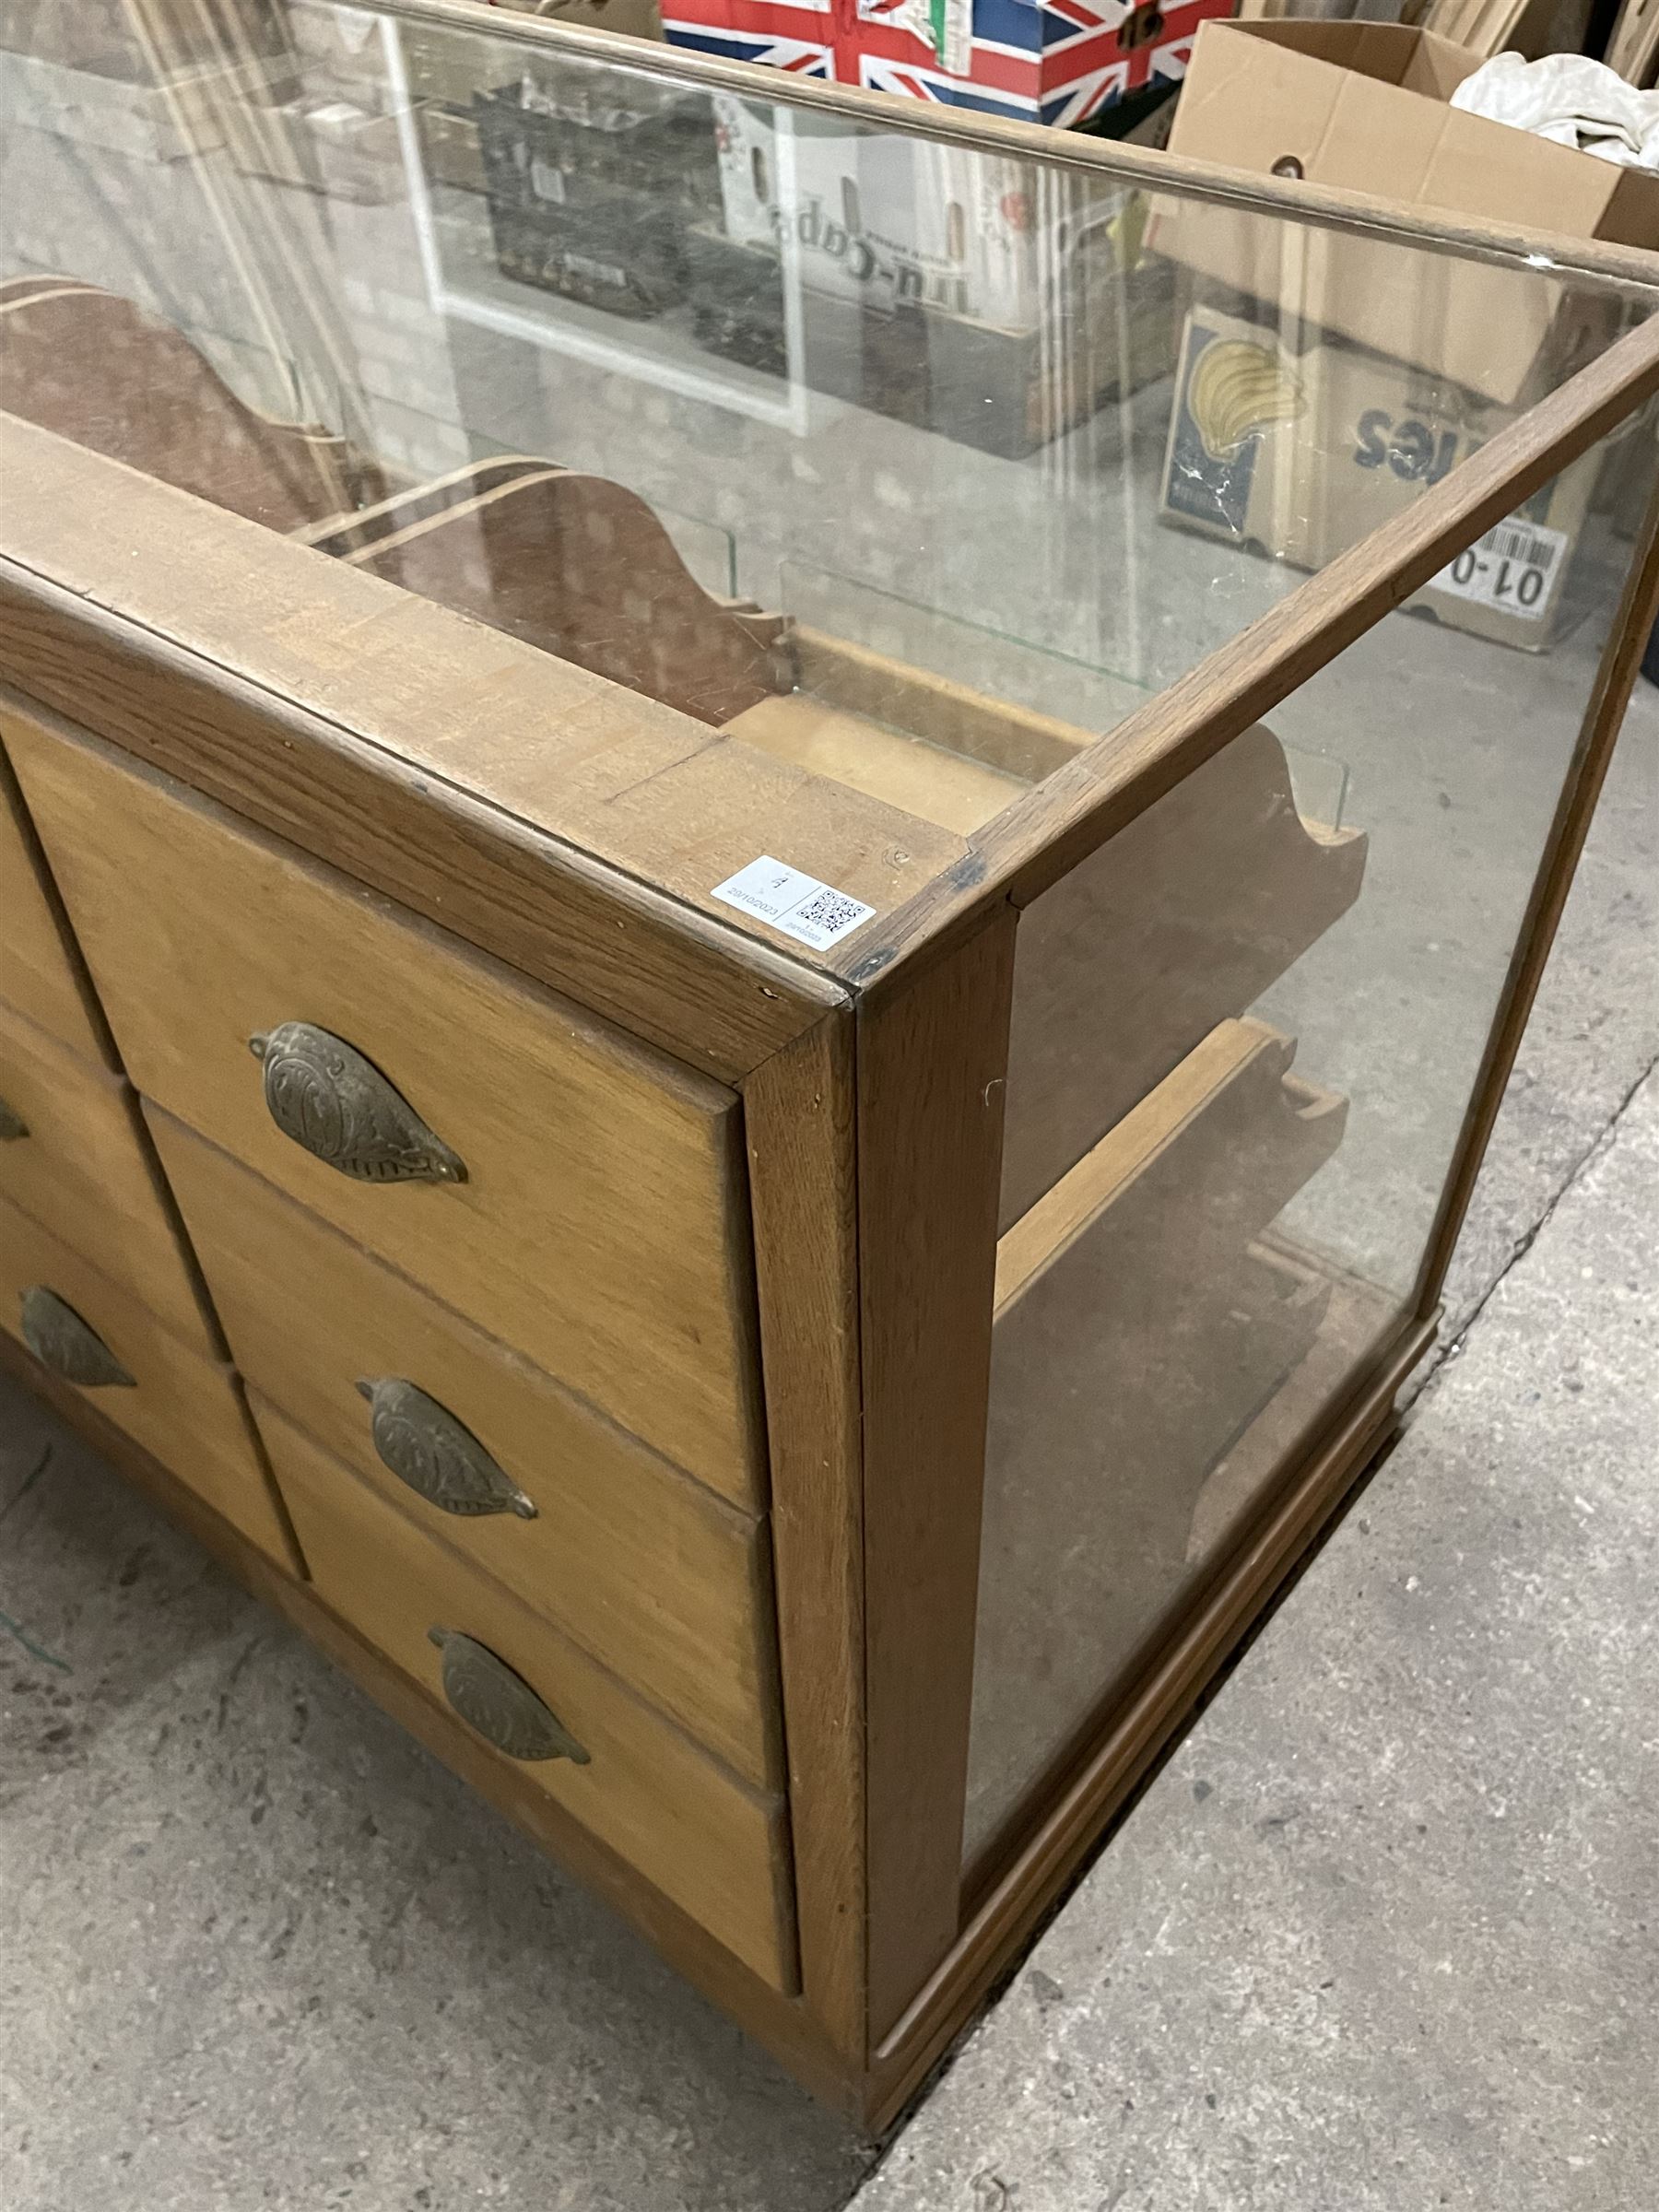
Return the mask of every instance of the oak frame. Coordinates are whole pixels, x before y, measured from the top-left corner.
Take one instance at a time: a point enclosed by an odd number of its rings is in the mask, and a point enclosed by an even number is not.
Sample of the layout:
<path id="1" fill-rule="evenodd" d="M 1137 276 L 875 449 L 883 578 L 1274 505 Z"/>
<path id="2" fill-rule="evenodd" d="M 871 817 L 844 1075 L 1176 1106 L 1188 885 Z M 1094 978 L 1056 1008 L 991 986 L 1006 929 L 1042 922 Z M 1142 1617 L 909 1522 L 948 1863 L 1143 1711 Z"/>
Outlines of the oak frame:
<path id="1" fill-rule="evenodd" d="M 70 1393 L 45 1382 L 0 1335 L 0 1354 L 502 1810 L 593 1881 L 808 2084 L 862 2126 L 882 2128 L 902 2106 L 1387 1434 L 1395 1391 L 1433 1339 L 1435 1300 L 1659 600 L 1659 496 L 1649 509 L 1538 877 L 1413 1309 L 1256 1516 L 1248 1541 L 1211 1576 L 1159 1657 L 1030 1821 L 1024 1842 L 981 1896 L 963 1897 L 960 1839 L 1009 980 L 1018 911 L 1390 611 L 1459 550 L 1659 390 L 1659 320 L 1633 331 L 1411 507 L 994 820 L 963 864 L 919 875 L 847 954 L 812 960 L 653 880 L 633 855 L 584 849 L 580 834 L 419 755 L 417 707 L 385 688 L 392 662 L 420 647 L 467 677 L 510 673 L 546 712 L 549 692 L 676 741 L 658 710 L 403 594 L 18 423 L 0 420 L 0 477 L 30 488 L 8 508 L 0 573 L 0 674 L 29 710 L 56 712 L 738 1088 L 745 1101 L 771 1463 L 772 1523 L 804 1995 L 780 2000 L 495 1761 L 459 1726 Z M 1068 142 L 1063 162 L 1390 236 L 1446 240 L 1491 259 L 1541 249 L 1521 235 L 1373 213 L 1359 199 Z M 371 625 L 384 648 L 366 677 L 329 678 L 278 651 L 272 619 L 302 600 L 326 623 Z M 376 0 L 386 11 L 615 58 L 615 41 L 499 17 L 465 0 Z M 1559 267 L 1654 294 L 1648 257 L 1554 245 Z M 934 135 L 1056 159 L 1048 134 L 951 119 Z M 638 65 L 700 83 L 772 81 L 641 47 Z M 806 104 L 887 121 L 900 102 L 801 87 Z M 169 578 L 130 556 L 159 529 L 173 556 Z M 873 805 L 852 830 L 877 846 L 888 822 Z"/>

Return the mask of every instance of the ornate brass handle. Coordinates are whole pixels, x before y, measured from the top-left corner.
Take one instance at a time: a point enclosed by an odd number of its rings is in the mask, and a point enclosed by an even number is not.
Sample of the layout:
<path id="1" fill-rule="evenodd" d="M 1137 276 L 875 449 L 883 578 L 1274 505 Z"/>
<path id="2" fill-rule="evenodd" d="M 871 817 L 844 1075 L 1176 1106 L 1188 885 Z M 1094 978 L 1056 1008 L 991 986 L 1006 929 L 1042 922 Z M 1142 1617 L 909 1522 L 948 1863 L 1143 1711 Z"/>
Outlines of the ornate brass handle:
<path id="1" fill-rule="evenodd" d="M 4 1098 L 0 1096 L 0 1143 L 8 1143 L 26 1138 L 29 1133 L 27 1124 Z"/>
<path id="2" fill-rule="evenodd" d="M 371 1433 L 378 1456 L 394 1476 L 439 1510 L 456 1516 L 478 1516 L 511 1512 L 526 1519 L 536 1517 L 536 1505 L 509 1477 L 473 1433 L 443 1406 L 406 1379 L 360 1380 L 357 1386 L 371 1406 Z"/>
<path id="3" fill-rule="evenodd" d="M 65 1380 L 82 1387 L 136 1387 L 135 1380 L 91 1327 L 66 1301 L 44 1286 L 29 1287 L 21 1295 L 21 1333 L 28 1347 L 46 1367 Z"/>
<path id="4" fill-rule="evenodd" d="M 565 1758 L 579 1765 L 590 1764 L 590 1757 L 530 1686 L 488 1648 L 459 1631 L 433 1626 L 428 1637 L 441 1652 L 443 1689 L 451 1705 L 462 1719 L 507 1757 L 524 1761 L 547 1761 Z"/>
<path id="5" fill-rule="evenodd" d="M 264 1098 L 273 1119 L 283 1133 L 324 1163 L 354 1180 L 368 1182 L 465 1182 L 468 1173 L 461 1159 L 437 1136 L 384 1076 L 351 1044 L 322 1029 L 305 1022 L 288 1022 L 249 1040 L 251 1052 L 264 1064 Z"/>

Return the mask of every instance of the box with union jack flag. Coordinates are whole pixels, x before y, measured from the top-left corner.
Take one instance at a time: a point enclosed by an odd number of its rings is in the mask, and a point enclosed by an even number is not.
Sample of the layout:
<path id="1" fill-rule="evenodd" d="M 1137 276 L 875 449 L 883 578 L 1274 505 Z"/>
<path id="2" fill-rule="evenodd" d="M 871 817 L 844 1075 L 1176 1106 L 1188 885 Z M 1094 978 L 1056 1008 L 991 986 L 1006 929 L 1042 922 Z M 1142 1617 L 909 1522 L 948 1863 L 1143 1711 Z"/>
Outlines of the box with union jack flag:
<path id="1" fill-rule="evenodd" d="M 1234 0 L 1191 0 L 1163 7 L 1152 0 L 665 0 L 662 28 L 668 41 L 697 51 L 772 66 L 787 72 L 1065 128 L 1087 123 L 1133 92 L 1182 77 L 1200 23 L 1233 13 Z"/>

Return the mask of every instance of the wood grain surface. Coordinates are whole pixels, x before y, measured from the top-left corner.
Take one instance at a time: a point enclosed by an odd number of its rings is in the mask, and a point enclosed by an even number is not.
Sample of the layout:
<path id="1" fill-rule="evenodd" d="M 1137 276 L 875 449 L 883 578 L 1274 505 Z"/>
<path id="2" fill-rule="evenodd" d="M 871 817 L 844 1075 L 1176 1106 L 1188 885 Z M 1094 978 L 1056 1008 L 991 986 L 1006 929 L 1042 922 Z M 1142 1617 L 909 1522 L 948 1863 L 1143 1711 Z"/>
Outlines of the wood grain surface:
<path id="1" fill-rule="evenodd" d="M 717 728 L 788 684 L 783 657 L 772 648 L 782 620 L 758 618 L 717 601 L 691 577 L 662 524 L 640 496 L 607 478 L 547 465 L 486 487 L 346 556 L 356 565 L 445 606 L 472 615 L 543 650 Z"/>
<path id="2" fill-rule="evenodd" d="M 791 940 L 712 899 L 714 886 L 767 852 L 883 910 L 964 856 L 964 841 L 475 621 L 9 418 L 0 418 L 0 480 L 6 482 L 6 559 L 0 560 L 0 662 L 19 691 L 130 750 L 724 1078 L 742 1074 L 845 997 Z"/>
<path id="3" fill-rule="evenodd" d="M 1017 946 L 1000 1215 L 1005 1227 L 1019 1218 L 1100 1136 L 1142 1100 L 1225 1018 L 1241 1013 L 1347 911 L 1359 893 L 1368 853 L 1363 833 L 1305 825 L 1297 810 L 1284 749 L 1265 724 L 1244 732 L 1023 911 Z"/>
<path id="4" fill-rule="evenodd" d="M 88 1260 L 16 1208 L 0 1201 L 0 1324 L 20 1345 L 19 1316 L 21 1294 L 36 1285 L 49 1288 L 95 1331 L 135 1380 L 135 1387 L 99 1387 L 87 1393 L 112 1424 L 128 1433 L 270 1556 L 291 1569 L 296 1566 L 289 1535 L 252 1431 L 239 1387 L 229 1371 L 190 1349 L 155 1319 L 130 1286 L 113 1282 Z"/>
<path id="5" fill-rule="evenodd" d="M 683 1908 L 774 1987 L 792 1990 L 797 1977 L 782 1801 L 750 1791 L 636 1696 L 499 1585 L 432 1540 L 255 1394 L 256 1414 L 315 1586 L 324 1601 L 403 1671 L 441 1697 L 441 1654 L 428 1636 L 435 1625 L 482 1641 L 538 1693 L 590 1757 L 585 1766 L 562 1759 L 523 1766 L 525 1775 Z"/>
<path id="6" fill-rule="evenodd" d="M 853 1018 L 836 1014 L 755 1071 L 744 1087 L 771 1470 L 771 1514 L 804 1999 L 848 2067 L 862 2070 L 866 2046 L 863 1415 L 860 1377 Z"/>
<path id="7" fill-rule="evenodd" d="M 995 1307 L 999 1319 L 1087 1234 L 1128 1232 L 1135 1240 L 1133 1261 L 1123 1269 L 1122 1290 L 1128 1304 L 1153 1302 L 1160 1273 L 1184 1285 L 1200 1285 L 1216 1266 L 1230 1264 L 1335 1152 L 1346 1129 L 1347 1100 L 1290 1075 L 1296 1042 L 1258 1019 L 1224 1021 L 1017 1222 L 998 1241 Z M 1101 1336 L 1110 1337 L 1111 1323 L 1102 1316 Z"/>
<path id="8" fill-rule="evenodd" d="M 529 1365 L 152 1106 L 150 1122 L 240 1369 L 269 1401 L 435 1536 L 483 1568 L 665 1711 L 752 1783 L 776 1787 L 781 1776 L 775 1646 L 765 1526 L 721 1501 Z M 537 1507 L 536 1516 L 451 1517 L 404 1486 L 377 1455 L 359 1378 L 410 1381 L 464 1424 Z"/>
<path id="9" fill-rule="evenodd" d="M 864 1394 L 867 1825 L 871 2036 L 882 2038 L 957 1936 L 995 1260 L 995 1218 L 1015 917 L 1006 906 L 950 955 L 922 969 L 904 990 L 862 1008 L 857 1044 L 860 1274 Z"/>
<path id="10" fill-rule="evenodd" d="M 189 796 L 101 750 L 13 720 L 12 752 L 133 1080 L 148 1096 L 721 1489 L 758 1483 L 762 1453 L 746 1193 L 735 1098 Z M 273 1123 L 249 1040 L 295 1019 L 317 1024 L 364 1053 L 467 1167 L 465 1183 L 358 1183 L 312 1157 Z"/>
<path id="11" fill-rule="evenodd" d="M 181 330 L 127 300 L 93 287 L 73 284 L 0 298 L 0 409 L 274 529 L 284 532 L 352 507 L 367 484 L 373 497 L 380 477 L 354 462 L 343 441 L 322 431 L 274 421 L 244 405 Z"/>
<path id="12" fill-rule="evenodd" d="M 0 1196 L 41 1223 L 118 1281 L 127 1284 L 163 1324 L 206 1358 L 218 1359 L 223 1350 L 205 1312 L 193 1264 L 178 1236 L 129 1088 L 122 1078 L 83 1058 L 0 1004 L 0 1099 L 27 1124 L 27 1136 L 0 1144 Z"/>
<path id="13" fill-rule="evenodd" d="M 89 986 L 4 751 L 0 750 L 0 997 L 100 1065 L 114 1065 L 114 1054 Z"/>

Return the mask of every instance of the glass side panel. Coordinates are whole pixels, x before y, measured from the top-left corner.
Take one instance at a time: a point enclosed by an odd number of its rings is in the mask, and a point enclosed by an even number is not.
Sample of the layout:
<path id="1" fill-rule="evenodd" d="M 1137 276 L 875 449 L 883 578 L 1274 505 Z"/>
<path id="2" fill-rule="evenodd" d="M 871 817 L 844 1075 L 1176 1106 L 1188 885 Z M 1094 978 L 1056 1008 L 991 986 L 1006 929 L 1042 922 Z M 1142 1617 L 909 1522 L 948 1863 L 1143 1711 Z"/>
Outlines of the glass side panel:
<path id="1" fill-rule="evenodd" d="M 1541 654 L 1401 613 L 1388 618 L 1026 910 L 1017 942 L 966 1842 L 969 1864 L 994 1846 L 1166 1636 L 1307 1440 L 1406 1323 L 1630 555 L 1625 521 L 1654 476 L 1652 431 L 1630 431 L 1583 465 L 1583 477 L 1619 494 L 1583 524 L 1572 579 L 1583 606 L 1576 626 Z"/>
<path id="2" fill-rule="evenodd" d="M 326 1 L 10 0 L 0 27 L 0 406 L 307 540 L 324 556 L 458 607 L 655 699 L 723 736 L 732 783 L 780 794 L 754 808 L 753 848 L 868 896 L 873 907 L 925 888 L 1012 801 L 1432 485 L 1650 303 L 1524 264 L 1470 258 L 938 139 L 924 102 L 879 124 L 800 107 L 786 74 L 757 70 L 746 96 L 700 83 L 698 60 L 616 41 L 614 57 L 486 32 Z M 1524 524 L 1424 591 L 1393 653 L 1449 632 L 1502 638 L 1486 682 L 1518 700 L 1591 603 L 1580 578 L 1589 473 L 1529 503 Z M 544 819 L 574 766 L 547 736 Z M 707 896 L 734 857 L 721 853 L 692 890 Z"/>

